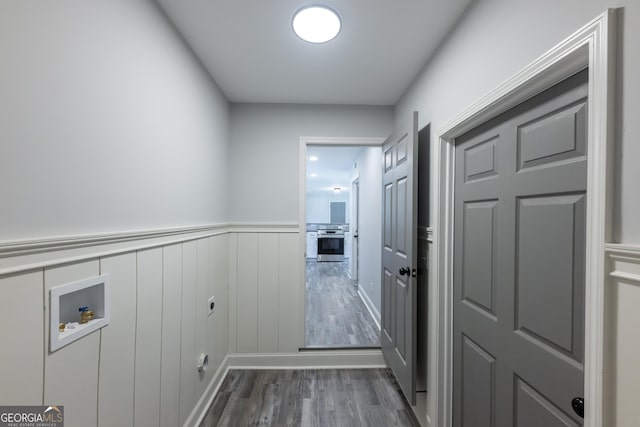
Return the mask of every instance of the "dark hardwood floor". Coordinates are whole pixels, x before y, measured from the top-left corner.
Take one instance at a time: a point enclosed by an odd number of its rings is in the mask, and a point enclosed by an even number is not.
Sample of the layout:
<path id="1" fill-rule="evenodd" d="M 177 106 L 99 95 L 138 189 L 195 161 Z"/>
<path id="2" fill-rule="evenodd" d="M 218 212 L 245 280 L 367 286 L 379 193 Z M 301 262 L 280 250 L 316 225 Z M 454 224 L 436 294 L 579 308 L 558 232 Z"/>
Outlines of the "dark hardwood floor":
<path id="1" fill-rule="evenodd" d="M 204 427 L 223 426 L 241 427 L 248 426 L 322 426 L 375 427 L 402 426 L 419 427 L 418 422 L 404 399 L 392 374 L 386 369 L 313 370 L 230 370 L 200 426 Z"/>
<path id="2" fill-rule="evenodd" d="M 347 262 L 317 262 L 313 260 L 307 260 L 306 285 L 306 332 L 305 347 L 380 347 L 380 332 L 357 292 L 356 284 L 347 274 Z"/>

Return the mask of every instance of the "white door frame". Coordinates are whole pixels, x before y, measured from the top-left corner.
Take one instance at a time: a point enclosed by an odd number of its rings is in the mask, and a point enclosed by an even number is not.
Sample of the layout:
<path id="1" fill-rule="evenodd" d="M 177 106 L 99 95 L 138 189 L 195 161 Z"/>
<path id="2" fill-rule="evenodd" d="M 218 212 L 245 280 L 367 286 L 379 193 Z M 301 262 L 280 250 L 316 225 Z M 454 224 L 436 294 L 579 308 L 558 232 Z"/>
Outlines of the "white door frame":
<path id="1" fill-rule="evenodd" d="M 588 67 L 588 161 L 586 231 L 585 329 L 585 427 L 602 427 L 606 395 L 603 387 L 604 351 L 603 339 L 604 325 L 605 245 L 610 236 L 612 181 L 610 177 L 614 137 L 615 43 L 615 9 L 609 9 L 487 95 L 435 131 L 435 156 L 434 187 L 436 191 L 434 215 L 436 250 L 433 255 L 433 278 L 429 303 L 429 379 L 428 408 L 432 408 L 429 423 L 433 427 L 450 427 L 452 422 L 452 363 L 453 289 L 454 159 L 455 139 L 482 123 L 504 112 L 581 70 Z"/>
<path id="2" fill-rule="evenodd" d="M 298 252 L 301 256 L 300 281 L 302 285 L 302 290 L 299 303 L 302 308 L 302 321 L 305 322 L 305 326 L 301 329 L 301 336 L 297 338 L 301 344 L 300 348 L 304 348 L 306 341 L 306 306 L 305 300 L 306 292 L 306 260 L 305 256 L 306 236 L 306 187 L 307 175 L 306 171 L 307 157 L 307 145 L 334 146 L 381 146 L 387 138 L 377 137 L 319 137 L 301 136 L 299 140 L 300 141 L 299 156 L 299 248 Z"/>

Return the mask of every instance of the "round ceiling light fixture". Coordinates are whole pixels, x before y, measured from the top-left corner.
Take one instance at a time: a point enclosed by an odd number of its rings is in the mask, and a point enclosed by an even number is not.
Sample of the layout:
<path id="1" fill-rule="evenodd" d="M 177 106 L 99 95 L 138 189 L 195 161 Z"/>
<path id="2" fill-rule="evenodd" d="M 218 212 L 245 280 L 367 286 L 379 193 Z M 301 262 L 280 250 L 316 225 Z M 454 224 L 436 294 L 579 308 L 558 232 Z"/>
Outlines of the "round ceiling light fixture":
<path id="1" fill-rule="evenodd" d="M 340 18 L 336 12 L 330 8 L 325 6 L 308 6 L 300 9 L 295 13 L 292 22 L 293 29 L 297 36 L 306 41 L 312 43 L 325 43 L 335 38 L 339 33 L 341 29 L 341 22 Z"/>

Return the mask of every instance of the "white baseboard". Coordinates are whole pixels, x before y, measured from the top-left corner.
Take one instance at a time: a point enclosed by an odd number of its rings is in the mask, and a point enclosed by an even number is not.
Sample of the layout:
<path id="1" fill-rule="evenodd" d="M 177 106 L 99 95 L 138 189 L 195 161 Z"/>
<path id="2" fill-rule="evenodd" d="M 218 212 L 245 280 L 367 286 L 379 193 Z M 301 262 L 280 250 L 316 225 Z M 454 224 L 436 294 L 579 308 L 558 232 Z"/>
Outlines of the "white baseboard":
<path id="1" fill-rule="evenodd" d="M 381 330 L 381 316 L 379 312 L 369 297 L 367 293 L 362 291 L 361 287 L 358 287 L 358 294 L 372 317 L 375 323 L 378 330 Z"/>
<path id="2" fill-rule="evenodd" d="M 307 351 L 296 353 L 268 354 L 231 354 L 227 355 L 214 375 L 209 385 L 185 422 L 183 427 L 195 427 L 200 425 L 220 388 L 227 374 L 230 369 L 330 369 L 358 369 L 387 368 L 381 350 L 375 350 L 343 350 Z"/>
<path id="3" fill-rule="evenodd" d="M 211 405 L 229 369 L 228 365 L 229 357 L 227 355 L 214 374 L 209 384 L 201 397 L 196 404 L 194 408 L 182 427 L 195 427 L 200 425 L 208 409 Z"/>

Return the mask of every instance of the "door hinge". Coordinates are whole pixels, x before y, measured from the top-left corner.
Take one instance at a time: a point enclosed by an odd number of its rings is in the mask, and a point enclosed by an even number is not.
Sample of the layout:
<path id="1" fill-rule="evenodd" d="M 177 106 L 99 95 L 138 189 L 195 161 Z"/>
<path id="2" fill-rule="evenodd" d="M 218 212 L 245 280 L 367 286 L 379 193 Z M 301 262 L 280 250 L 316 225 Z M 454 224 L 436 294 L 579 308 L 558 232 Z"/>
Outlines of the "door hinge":
<path id="1" fill-rule="evenodd" d="M 417 277 L 417 269 L 413 268 L 412 271 L 412 277 Z"/>

